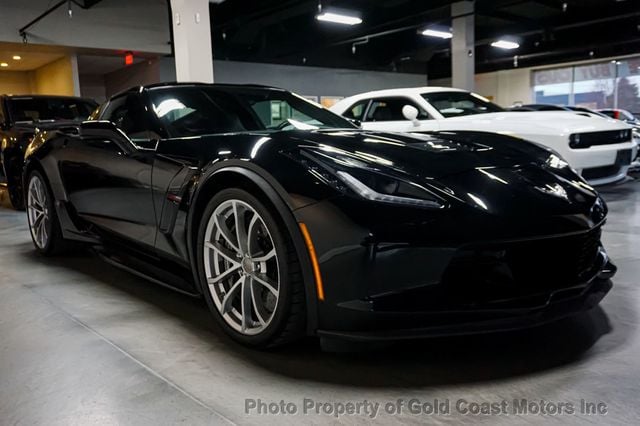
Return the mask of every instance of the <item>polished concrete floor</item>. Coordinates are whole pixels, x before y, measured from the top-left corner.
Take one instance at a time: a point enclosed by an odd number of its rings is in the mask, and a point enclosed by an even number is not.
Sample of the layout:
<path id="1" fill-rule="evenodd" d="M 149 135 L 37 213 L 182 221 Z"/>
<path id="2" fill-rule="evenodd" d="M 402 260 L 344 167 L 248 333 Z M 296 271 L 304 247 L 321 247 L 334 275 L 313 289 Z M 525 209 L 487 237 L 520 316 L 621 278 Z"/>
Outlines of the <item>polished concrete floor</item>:
<path id="1" fill-rule="evenodd" d="M 88 253 L 49 259 L 34 254 L 24 213 L 0 206 L 0 425 L 172 424 L 294 424 L 307 423 L 386 424 L 413 423 L 461 424 L 561 423 L 636 424 L 640 413 L 640 332 L 639 325 L 640 288 L 640 181 L 634 181 L 602 190 L 611 210 L 603 241 L 620 268 L 612 290 L 600 307 L 577 317 L 528 331 L 469 337 L 444 338 L 399 344 L 376 350 L 367 349 L 341 353 L 322 353 L 313 339 L 279 351 L 267 353 L 249 350 L 231 342 L 212 322 L 203 302 L 154 285 L 108 265 Z M 383 404 L 373 420 L 364 413 L 337 417 L 327 414 L 304 413 L 304 397 L 316 403 L 377 402 Z M 573 405 L 573 414 L 565 407 L 564 414 L 513 414 L 513 399 L 525 399 L 535 405 L 545 400 L 547 412 L 563 403 Z M 292 402 L 296 415 L 246 413 L 245 407 L 257 398 L 268 403 Z M 465 402 L 476 403 L 507 401 L 506 415 L 464 414 Z M 449 404 L 449 412 L 435 415 L 408 413 L 411 398 L 427 404 L 435 399 Z M 401 414 L 386 414 L 384 403 L 396 404 L 399 398 L 405 403 Z M 580 401 L 600 404 L 600 414 L 585 415 Z"/>

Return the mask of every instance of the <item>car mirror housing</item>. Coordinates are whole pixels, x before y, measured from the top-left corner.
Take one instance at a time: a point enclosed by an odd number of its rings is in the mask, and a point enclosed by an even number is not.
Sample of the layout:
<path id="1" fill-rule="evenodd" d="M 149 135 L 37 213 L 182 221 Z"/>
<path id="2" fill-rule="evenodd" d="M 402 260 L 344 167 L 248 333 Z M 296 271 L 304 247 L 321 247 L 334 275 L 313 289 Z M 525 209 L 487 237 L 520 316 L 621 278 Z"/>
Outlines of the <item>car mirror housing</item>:
<path id="1" fill-rule="evenodd" d="M 412 122 L 415 127 L 417 127 L 421 124 L 417 118 L 419 114 L 419 113 L 418 109 L 413 106 L 409 105 L 405 105 L 402 109 L 402 113 L 404 117 L 408 120 Z"/>

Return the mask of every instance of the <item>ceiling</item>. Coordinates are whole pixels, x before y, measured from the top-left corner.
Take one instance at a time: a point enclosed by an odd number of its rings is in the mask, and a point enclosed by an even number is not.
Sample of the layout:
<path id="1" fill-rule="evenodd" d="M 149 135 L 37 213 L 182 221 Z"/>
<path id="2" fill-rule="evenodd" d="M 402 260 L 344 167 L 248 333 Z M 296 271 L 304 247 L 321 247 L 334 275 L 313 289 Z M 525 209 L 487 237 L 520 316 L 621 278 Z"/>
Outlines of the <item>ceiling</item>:
<path id="1" fill-rule="evenodd" d="M 433 24 L 451 25 L 450 0 L 322 0 L 323 8 L 337 7 L 361 12 L 364 23 L 352 27 L 318 22 L 315 18 L 319 0 L 227 0 L 211 6 L 213 48 L 216 59 L 393 71 L 428 74 L 430 78 L 448 77 L 451 73 L 449 41 L 421 36 L 417 31 Z M 476 72 L 485 72 L 514 67 L 514 55 L 518 55 L 518 66 L 522 67 L 635 53 L 640 52 L 640 0 L 476 0 L 475 7 Z M 504 35 L 518 38 L 520 49 L 507 51 L 489 46 L 491 42 Z"/>
<path id="2" fill-rule="evenodd" d="M 28 71 L 33 70 L 61 58 L 65 55 L 64 51 L 60 49 L 35 49 L 31 46 L 24 46 L 19 44 L 9 43 L 0 43 L 0 63 L 5 62 L 10 66 L 0 68 L 3 71 Z M 17 55 L 22 58 L 19 60 L 14 60 L 13 57 Z"/>

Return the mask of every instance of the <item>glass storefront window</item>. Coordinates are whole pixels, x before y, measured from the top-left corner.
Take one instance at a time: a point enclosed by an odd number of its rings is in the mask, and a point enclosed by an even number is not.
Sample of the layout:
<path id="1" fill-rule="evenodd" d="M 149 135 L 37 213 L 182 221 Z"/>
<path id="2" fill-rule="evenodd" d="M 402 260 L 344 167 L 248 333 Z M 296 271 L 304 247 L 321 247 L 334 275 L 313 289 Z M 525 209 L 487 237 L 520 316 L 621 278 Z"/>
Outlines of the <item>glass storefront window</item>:
<path id="1" fill-rule="evenodd" d="M 616 61 L 611 61 L 578 66 L 534 71 L 532 75 L 532 83 L 535 103 L 541 103 L 561 105 L 572 105 L 581 106 L 593 109 L 610 108 L 625 109 L 636 115 L 640 115 L 640 57 Z"/>
<path id="2" fill-rule="evenodd" d="M 572 77 L 573 69 L 570 67 L 536 71 L 533 74 L 533 85 L 535 96 L 535 103 L 556 104 L 563 105 L 572 103 Z"/>

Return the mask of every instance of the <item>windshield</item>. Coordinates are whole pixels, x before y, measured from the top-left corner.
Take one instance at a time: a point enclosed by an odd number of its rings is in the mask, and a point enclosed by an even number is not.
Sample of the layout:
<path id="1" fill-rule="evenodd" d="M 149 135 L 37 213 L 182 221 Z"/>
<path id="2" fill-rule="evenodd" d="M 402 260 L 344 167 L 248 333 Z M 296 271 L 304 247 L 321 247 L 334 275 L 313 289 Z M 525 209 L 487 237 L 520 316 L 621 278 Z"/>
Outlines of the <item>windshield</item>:
<path id="1" fill-rule="evenodd" d="M 156 114 L 171 137 L 182 137 L 221 133 L 233 133 L 251 131 L 276 131 L 325 129 L 330 128 L 355 128 L 353 124 L 339 116 L 296 95 L 279 90 L 235 87 L 231 88 L 222 88 L 202 86 L 182 86 L 184 87 L 156 88 L 149 91 L 153 105 Z"/>
<path id="2" fill-rule="evenodd" d="M 85 100 L 73 98 L 66 98 L 27 97 L 23 98 L 10 98 L 9 102 L 11 118 L 13 122 L 36 122 L 60 120 L 67 120 L 78 121 L 85 120 L 91 113 L 96 108 L 97 104 Z"/>
<path id="3" fill-rule="evenodd" d="M 432 106 L 445 118 L 494 112 L 500 112 L 504 111 L 501 107 L 476 94 L 465 92 L 460 92 L 449 91 L 445 92 L 423 93 L 422 97 Z"/>

